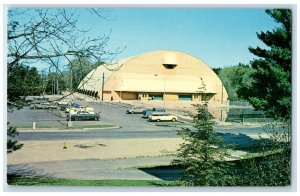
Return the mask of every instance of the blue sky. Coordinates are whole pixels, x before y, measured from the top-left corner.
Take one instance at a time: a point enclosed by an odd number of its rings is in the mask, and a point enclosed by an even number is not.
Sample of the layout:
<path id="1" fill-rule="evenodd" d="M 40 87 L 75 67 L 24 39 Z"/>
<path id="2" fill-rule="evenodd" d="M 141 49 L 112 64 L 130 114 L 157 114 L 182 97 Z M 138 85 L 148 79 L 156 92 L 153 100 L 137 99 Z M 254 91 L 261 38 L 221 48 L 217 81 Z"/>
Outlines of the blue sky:
<path id="1" fill-rule="evenodd" d="M 271 30 L 278 26 L 270 16 L 265 13 L 265 9 L 253 8 L 188 8 L 105 8 L 102 13 L 110 20 L 103 20 L 90 12 L 83 8 L 78 8 L 76 12 L 80 17 L 78 22 L 79 28 L 85 30 L 90 29 L 89 36 L 99 36 L 110 33 L 110 38 L 106 49 L 114 51 L 117 48 L 126 48 L 122 53 L 117 56 L 117 59 L 125 58 L 156 50 L 175 50 L 184 52 L 192 55 L 204 61 L 211 67 L 222 67 L 235 65 L 239 63 L 249 63 L 254 57 L 248 50 L 249 46 L 257 46 L 264 47 L 263 43 L 256 37 L 256 32 Z M 43 66 L 37 68 L 41 70 Z M 73 8 L 68 11 L 74 11 Z"/>
<path id="2" fill-rule="evenodd" d="M 120 9 L 110 9 L 106 14 L 113 20 L 105 21 L 101 21 L 88 14 L 83 14 L 79 22 L 83 28 L 93 28 L 91 34 L 99 34 L 108 33 L 111 29 L 111 33 L 107 48 L 112 50 L 118 47 L 126 47 L 125 51 L 117 57 L 122 58 L 136 55 L 155 50 L 176 50 L 188 53 L 204 61 L 211 67 L 221 67 L 235 65 L 239 63 L 249 63 L 255 56 L 249 53 L 248 46 L 260 46 L 264 47 L 263 43 L 257 38 L 256 32 L 271 30 L 278 26 L 270 16 L 265 13 L 265 9 L 253 9 L 247 8 L 241 9 L 237 8 L 233 9 L 217 8 L 144 8 L 122 8 Z"/>

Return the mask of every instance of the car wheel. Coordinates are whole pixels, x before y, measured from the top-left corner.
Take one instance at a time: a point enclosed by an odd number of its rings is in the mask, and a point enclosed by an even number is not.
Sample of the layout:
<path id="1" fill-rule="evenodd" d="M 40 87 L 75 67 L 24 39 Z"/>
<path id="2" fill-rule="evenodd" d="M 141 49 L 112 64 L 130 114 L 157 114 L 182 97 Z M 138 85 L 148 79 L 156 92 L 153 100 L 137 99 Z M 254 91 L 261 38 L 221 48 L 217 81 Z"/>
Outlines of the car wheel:
<path id="1" fill-rule="evenodd" d="M 160 122 L 160 119 L 157 119 L 157 122 Z"/>
<path id="2" fill-rule="evenodd" d="M 131 113 L 132 114 L 134 114 L 133 110 Z"/>
<path id="3" fill-rule="evenodd" d="M 171 120 L 174 122 L 177 120 L 174 118 Z"/>

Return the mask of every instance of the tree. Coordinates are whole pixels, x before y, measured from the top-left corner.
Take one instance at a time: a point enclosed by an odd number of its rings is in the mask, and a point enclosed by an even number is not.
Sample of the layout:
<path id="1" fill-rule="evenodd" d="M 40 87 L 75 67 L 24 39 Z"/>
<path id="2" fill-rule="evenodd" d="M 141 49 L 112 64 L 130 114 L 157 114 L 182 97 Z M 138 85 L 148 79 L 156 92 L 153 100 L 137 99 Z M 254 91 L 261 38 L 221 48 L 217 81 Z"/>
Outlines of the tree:
<path id="1" fill-rule="evenodd" d="M 218 75 L 219 75 L 219 72 L 223 69 L 219 67 L 220 68 L 212 68 L 213 71 Z"/>
<path id="2" fill-rule="evenodd" d="M 104 63 L 102 62 L 98 62 L 92 63 L 89 59 L 85 58 L 77 58 L 73 60 L 72 60 L 70 64 L 69 65 L 69 70 L 70 70 L 67 77 L 70 77 L 70 73 L 72 73 L 72 87 L 73 89 L 77 89 L 80 83 L 88 73 L 102 64 Z M 67 85 L 70 86 L 70 85 L 71 84 Z"/>
<path id="3" fill-rule="evenodd" d="M 10 73 L 8 73 L 7 90 L 7 96 L 9 101 L 14 102 L 18 102 L 18 103 L 22 102 L 21 98 L 26 96 L 33 95 L 40 95 L 42 91 L 41 85 L 42 85 L 40 76 L 38 73 L 36 68 L 22 65 L 11 68 Z"/>
<path id="4" fill-rule="evenodd" d="M 7 131 L 7 153 L 12 153 L 14 151 L 21 149 L 21 147 L 24 145 L 18 142 L 18 141 L 14 139 L 18 134 L 18 132 L 17 132 L 15 127 L 8 126 Z"/>
<path id="5" fill-rule="evenodd" d="M 224 68 L 219 71 L 218 75 L 225 87 L 228 93 L 229 99 L 229 100 L 233 101 L 240 100 L 243 98 L 240 96 L 240 91 L 244 92 L 244 90 L 248 88 L 251 84 L 252 80 L 251 75 L 254 71 L 250 66 L 239 63 L 240 64 Z"/>
<path id="6" fill-rule="evenodd" d="M 46 85 L 45 83 L 45 89 L 44 89 L 46 94 L 61 94 L 61 92 L 66 90 L 67 88 L 67 84 L 66 80 L 67 76 L 67 72 L 65 71 L 61 72 L 63 73 L 53 72 L 51 72 L 46 75 L 44 83 L 45 81 Z"/>
<path id="7" fill-rule="evenodd" d="M 264 128 L 265 132 L 268 136 L 268 139 L 262 137 L 258 140 L 256 142 L 260 147 L 257 153 L 262 155 L 246 159 L 241 161 L 241 169 L 235 174 L 237 178 L 237 186 L 290 186 L 291 182 L 291 126 L 291 122 L 269 122 Z"/>
<path id="8" fill-rule="evenodd" d="M 70 63 L 75 58 L 85 58 L 95 62 L 109 61 L 113 59 L 115 55 L 121 52 L 119 48 L 114 51 L 109 51 L 105 48 L 109 39 L 109 35 L 99 35 L 95 37 L 86 36 L 87 30 L 78 29 L 78 17 L 77 13 L 78 9 L 68 8 L 70 9 L 46 8 L 36 9 L 13 8 L 8 10 L 7 39 L 8 50 L 7 55 L 7 68 L 8 82 L 7 95 L 8 105 L 22 107 L 24 104 L 23 99 L 29 95 L 38 95 L 45 90 L 46 85 L 43 84 L 40 88 L 37 88 L 40 81 L 37 76 L 38 74 L 36 68 L 22 67 L 25 65 L 46 64 L 50 71 L 54 67 L 55 71 L 63 75 L 64 66 Z M 106 20 L 101 9 L 84 9 L 100 18 Z M 7 132 L 9 139 L 11 131 L 14 137 L 17 133 L 15 129 L 9 128 Z M 8 139 L 8 148 L 11 144 L 17 148 L 22 147 L 17 145 L 16 141 L 11 143 Z"/>
<path id="9" fill-rule="evenodd" d="M 281 26 L 276 28 L 271 32 L 269 31 L 256 34 L 260 40 L 266 44 L 267 49 L 249 47 L 250 52 L 259 57 L 250 63 L 254 71 L 252 75 L 252 82 L 250 86 L 243 90 L 239 91 L 239 94 L 249 100 L 256 109 L 263 110 L 275 119 L 275 121 L 265 126 L 265 132 L 269 135 L 268 139 L 263 139 L 259 140 L 262 146 L 261 149 L 262 156 L 252 159 L 250 162 L 244 161 L 243 166 L 244 171 L 240 175 L 240 185 L 261 186 L 290 186 L 291 168 L 291 88 L 292 90 L 291 81 L 292 45 L 291 41 L 292 29 L 292 23 L 291 10 L 287 9 L 272 9 L 265 11 Z M 253 182 L 248 180 L 253 178 Z"/>
<path id="10" fill-rule="evenodd" d="M 185 185 L 196 186 L 219 186 L 232 185 L 234 179 L 232 176 L 228 175 L 228 171 L 226 167 L 226 163 L 223 162 L 227 154 L 227 150 L 221 147 L 222 139 L 217 136 L 215 132 L 213 127 L 214 123 L 211 114 L 208 112 L 207 103 L 206 101 L 203 105 L 198 104 L 194 105 L 197 111 L 197 114 L 193 116 L 194 129 L 187 128 L 183 128 L 177 132 L 184 141 L 180 146 L 180 149 L 178 150 L 177 159 L 173 160 L 173 164 L 183 168 L 183 172 L 180 180 L 184 182 Z M 199 93 L 203 95 L 205 91 Z"/>
<path id="11" fill-rule="evenodd" d="M 79 15 L 77 14 L 78 9 L 71 8 L 67 9 L 49 8 L 33 9 L 13 8 L 8 11 L 7 37 L 8 43 L 8 52 L 7 56 L 8 62 L 8 75 L 13 74 L 12 72 L 14 68 L 22 64 L 35 64 L 39 63 L 48 65 L 49 71 L 53 66 L 57 72 L 62 74 L 65 65 L 70 64 L 74 58 L 85 58 L 92 62 L 110 61 L 114 59 L 115 55 L 121 52 L 119 48 L 114 51 L 108 51 L 105 48 L 109 39 L 109 35 L 101 35 L 94 37 L 87 36 L 87 30 L 83 30 L 78 27 L 78 23 Z M 87 11 L 95 15 L 101 20 L 106 19 L 101 9 L 84 9 Z"/>
<path id="12" fill-rule="evenodd" d="M 256 109 L 265 111 L 276 119 L 291 118 L 291 92 L 292 88 L 291 83 L 292 44 L 291 40 L 292 32 L 292 23 L 291 10 L 287 9 L 270 9 L 265 11 L 281 25 L 272 31 L 257 33 L 257 37 L 267 46 L 267 50 L 260 47 L 252 48 L 254 47 L 249 47 L 250 52 L 260 58 L 253 60 L 250 64 L 255 71 L 252 75 L 252 82 L 250 86 L 238 92 L 240 95 L 248 100 Z"/>

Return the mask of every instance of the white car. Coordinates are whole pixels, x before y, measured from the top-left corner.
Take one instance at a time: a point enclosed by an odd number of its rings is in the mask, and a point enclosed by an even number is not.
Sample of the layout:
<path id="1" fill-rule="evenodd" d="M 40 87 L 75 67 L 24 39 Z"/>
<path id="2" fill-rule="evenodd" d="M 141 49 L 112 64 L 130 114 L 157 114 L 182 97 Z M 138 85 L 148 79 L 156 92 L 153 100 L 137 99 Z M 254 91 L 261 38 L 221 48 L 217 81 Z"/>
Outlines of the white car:
<path id="1" fill-rule="evenodd" d="M 171 114 L 165 113 L 154 113 L 152 114 L 148 117 L 150 121 L 158 121 L 156 122 L 163 121 L 177 121 L 178 118 L 176 118 L 178 117 Z"/>
<path id="2" fill-rule="evenodd" d="M 65 98 L 65 99 L 60 100 L 58 101 L 54 101 L 54 104 L 59 105 L 68 105 L 74 102 L 70 99 Z"/>
<path id="3" fill-rule="evenodd" d="M 147 110 L 145 108 L 141 107 L 132 107 L 126 111 L 128 112 L 126 113 L 133 114 L 142 114 L 144 110 Z"/>
<path id="4" fill-rule="evenodd" d="M 80 106 L 78 107 L 66 108 L 66 112 L 72 114 L 70 115 L 75 114 L 78 112 L 88 112 L 90 114 L 95 114 L 94 109 L 91 107 Z"/>

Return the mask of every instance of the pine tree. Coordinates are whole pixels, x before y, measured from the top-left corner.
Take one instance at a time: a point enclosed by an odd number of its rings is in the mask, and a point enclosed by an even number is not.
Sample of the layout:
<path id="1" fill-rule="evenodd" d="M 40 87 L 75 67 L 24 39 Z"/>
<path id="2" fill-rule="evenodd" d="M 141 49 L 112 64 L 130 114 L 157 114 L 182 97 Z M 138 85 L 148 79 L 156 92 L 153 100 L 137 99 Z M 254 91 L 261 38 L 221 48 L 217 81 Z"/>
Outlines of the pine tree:
<path id="1" fill-rule="evenodd" d="M 290 9 L 272 9 L 265 12 L 274 18 L 276 22 L 281 24 L 281 26 L 276 28 L 272 31 L 262 32 L 257 34 L 258 38 L 269 47 L 266 49 L 249 47 L 249 51 L 260 58 L 251 61 L 251 65 L 255 71 L 252 76 L 253 80 L 252 84 L 248 89 L 241 92 L 243 97 L 249 100 L 254 107 L 259 110 L 263 110 L 276 119 L 289 118 L 291 117 L 291 95 L 292 89 L 291 82 L 292 44 L 291 40 L 292 32 L 292 14 Z"/>
<path id="2" fill-rule="evenodd" d="M 183 170 L 180 180 L 184 185 L 193 186 L 220 186 L 231 185 L 233 178 L 226 174 L 228 172 L 225 166 L 226 164 L 223 162 L 227 154 L 225 149 L 221 147 L 222 139 L 216 135 L 213 126 L 215 124 L 212 120 L 212 116 L 208 111 L 207 100 L 203 105 L 200 104 L 194 105 L 197 111 L 196 115 L 193 116 L 193 121 L 195 124 L 193 129 L 187 128 L 183 128 L 177 132 L 182 138 L 184 142 L 181 145 L 177 155 L 177 159 L 173 160 L 173 164 L 181 167 Z M 205 96 L 205 86 L 203 86 L 204 91 L 200 92 L 202 96 Z"/>
<path id="3" fill-rule="evenodd" d="M 19 134 L 16 129 L 15 127 L 8 126 L 7 131 L 7 153 L 12 153 L 14 151 L 18 150 L 22 148 L 23 144 L 19 143 L 15 138 Z"/>

